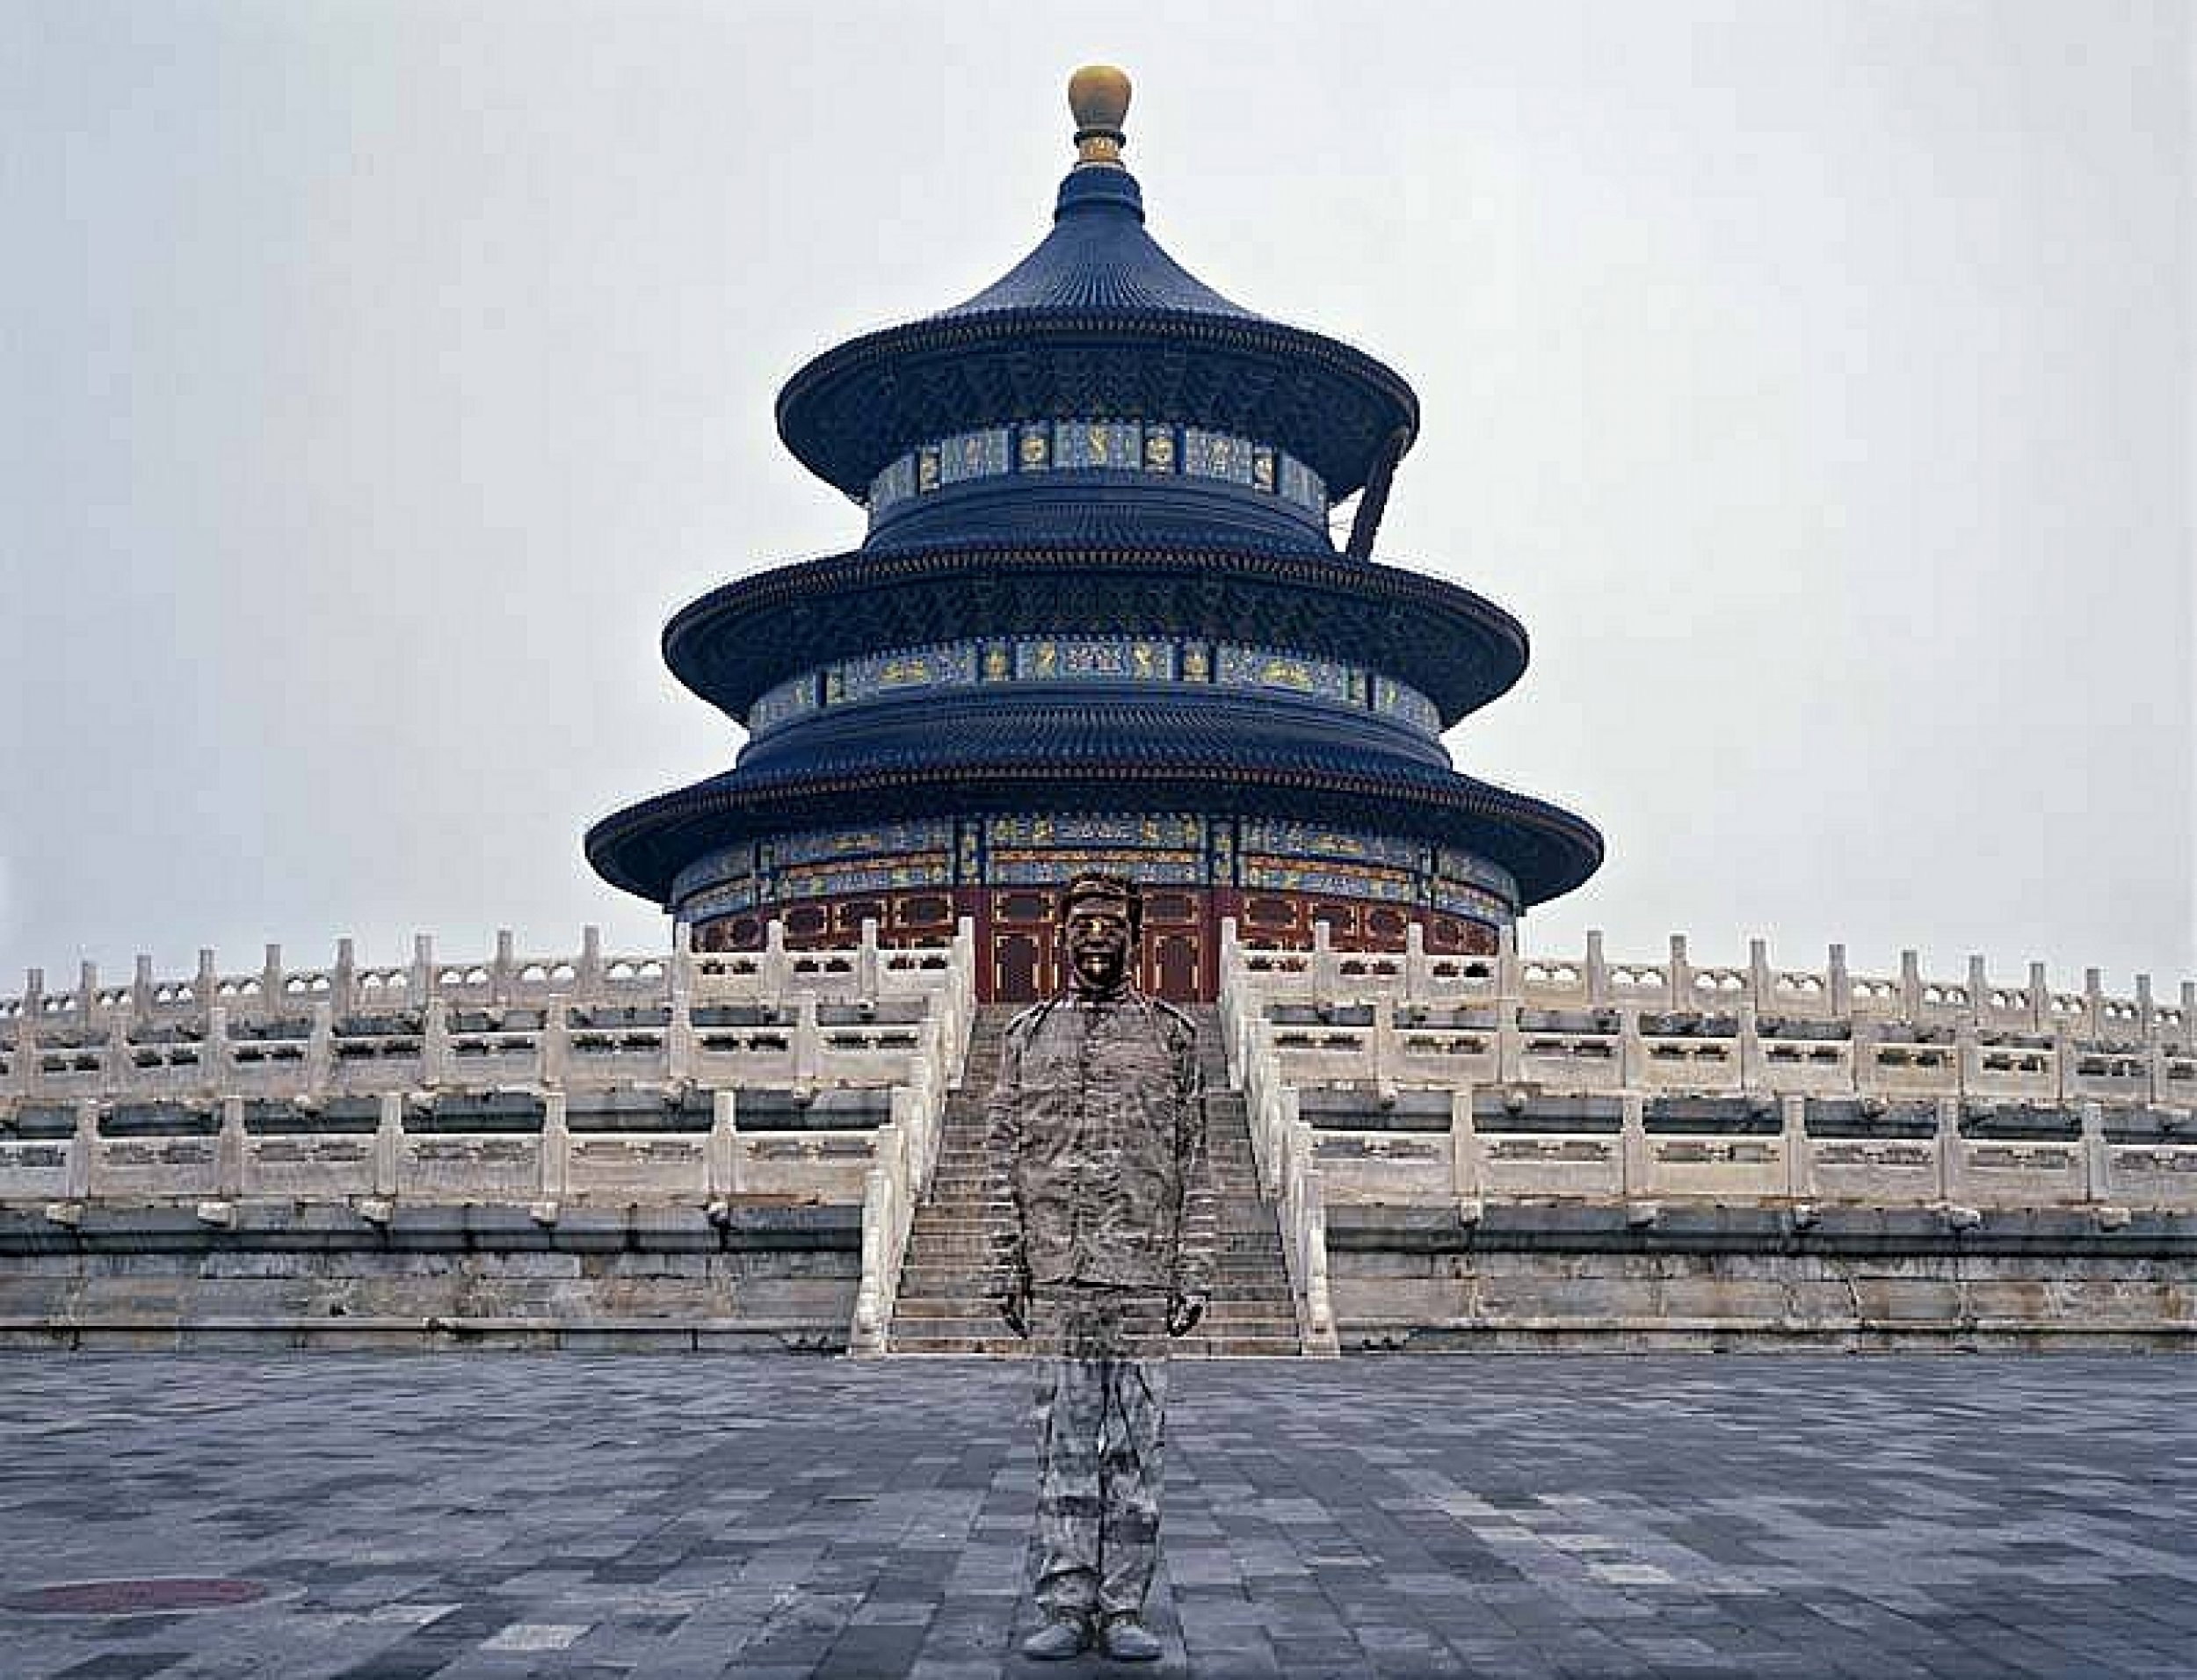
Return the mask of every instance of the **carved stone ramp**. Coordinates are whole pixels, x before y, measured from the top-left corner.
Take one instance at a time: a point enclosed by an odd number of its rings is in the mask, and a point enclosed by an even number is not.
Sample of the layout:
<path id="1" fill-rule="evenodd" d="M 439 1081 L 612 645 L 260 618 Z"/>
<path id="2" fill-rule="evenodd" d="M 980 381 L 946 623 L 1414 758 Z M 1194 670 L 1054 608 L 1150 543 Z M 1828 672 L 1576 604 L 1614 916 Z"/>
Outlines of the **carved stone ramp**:
<path id="1" fill-rule="evenodd" d="M 1004 1029 L 1020 1006 L 991 1004 L 978 1010 L 961 1090 L 950 1100 L 942 1127 L 939 1158 L 928 1197 L 916 1210 L 887 1344 L 889 1354 L 1022 1355 L 1026 1348 L 997 1318 L 982 1294 L 996 1233 L 1006 1227 L 1007 1208 L 987 1203 L 984 1105 L 996 1076 Z M 1175 1357 L 1297 1356 L 1302 1350 L 1274 1212 L 1260 1195 L 1243 1096 L 1228 1088 L 1218 1022 L 1210 1006 L 1188 1010 L 1198 1024 L 1202 1068 L 1207 1084 L 1208 1150 L 1219 1230 L 1214 1298 L 1195 1331 L 1171 1344 Z"/>

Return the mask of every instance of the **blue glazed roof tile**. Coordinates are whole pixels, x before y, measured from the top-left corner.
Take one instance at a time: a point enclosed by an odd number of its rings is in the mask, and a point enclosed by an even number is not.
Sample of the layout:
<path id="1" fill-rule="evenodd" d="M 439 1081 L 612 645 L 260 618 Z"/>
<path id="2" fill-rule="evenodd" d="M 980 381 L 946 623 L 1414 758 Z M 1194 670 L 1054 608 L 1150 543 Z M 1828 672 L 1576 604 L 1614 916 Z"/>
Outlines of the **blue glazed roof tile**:
<path id="1" fill-rule="evenodd" d="M 1077 170 L 1062 183 L 1053 229 L 1034 250 L 1003 278 L 963 303 L 939 313 L 942 319 L 1009 312 L 1110 310 L 1178 312 L 1263 320 L 1207 286 L 1178 264 L 1145 230 L 1140 188 L 1126 171 Z"/>

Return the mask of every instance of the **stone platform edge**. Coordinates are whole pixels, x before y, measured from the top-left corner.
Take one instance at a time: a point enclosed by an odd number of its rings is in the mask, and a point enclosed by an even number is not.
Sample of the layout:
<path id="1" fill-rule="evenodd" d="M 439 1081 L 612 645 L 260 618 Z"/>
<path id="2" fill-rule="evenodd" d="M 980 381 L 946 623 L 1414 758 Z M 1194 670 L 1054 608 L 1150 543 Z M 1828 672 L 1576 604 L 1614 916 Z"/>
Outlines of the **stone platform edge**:
<path id="1" fill-rule="evenodd" d="M 1327 1233 L 1341 1350 L 1352 1354 L 1398 1351 L 2197 1351 L 2197 1215 L 2063 1210 L 1947 1210 L 1651 1206 L 1635 1204 L 1331 1206 Z M 521 1205 L 395 1206 L 379 1221 L 345 1206 L 236 1202 L 221 1224 L 185 1206 L 90 1206 L 70 1225 L 20 1206 L 0 1207 L 0 1350 L 623 1351 L 826 1354 L 844 1352 L 859 1270 L 860 1209 L 826 1206 L 750 1206 L 723 1209 L 566 1206 L 548 1222 Z"/>
<path id="2" fill-rule="evenodd" d="M 1334 1206 L 1326 1210 L 1330 1284 L 1343 1352 L 1548 1351 L 2197 1351 L 2197 1216 L 2122 1210 L 1819 1208 L 1577 1204 L 1476 1206 Z"/>

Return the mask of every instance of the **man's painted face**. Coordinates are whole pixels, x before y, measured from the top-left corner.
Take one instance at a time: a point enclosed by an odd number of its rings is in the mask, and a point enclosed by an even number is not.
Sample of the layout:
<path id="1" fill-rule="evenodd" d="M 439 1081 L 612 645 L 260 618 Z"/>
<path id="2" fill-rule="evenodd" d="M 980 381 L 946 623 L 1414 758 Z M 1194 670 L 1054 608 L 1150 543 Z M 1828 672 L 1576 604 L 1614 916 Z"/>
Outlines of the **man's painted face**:
<path id="1" fill-rule="evenodd" d="M 1128 916 L 1117 904 L 1085 899 L 1071 909 L 1067 926 L 1067 951 L 1075 982 L 1081 990 L 1108 991 L 1118 986 L 1124 974 L 1132 938 Z"/>

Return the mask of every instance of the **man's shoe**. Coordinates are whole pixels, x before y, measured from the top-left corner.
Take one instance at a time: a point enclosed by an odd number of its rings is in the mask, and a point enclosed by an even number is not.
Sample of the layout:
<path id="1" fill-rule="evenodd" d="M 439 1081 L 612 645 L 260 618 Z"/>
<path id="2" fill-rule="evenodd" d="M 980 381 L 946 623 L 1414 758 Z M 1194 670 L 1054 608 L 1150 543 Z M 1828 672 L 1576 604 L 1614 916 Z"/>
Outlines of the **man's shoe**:
<path id="1" fill-rule="evenodd" d="M 1101 1643 L 1105 1655 L 1111 1659 L 1122 1662 L 1143 1662 L 1156 1660 L 1163 1654 L 1162 1641 L 1132 1616 L 1122 1616 L 1109 1620 L 1104 1628 Z"/>
<path id="2" fill-rule="evenodd" d="M 1039 1661 L 1056 1661 L 1072 1658 L 1084 1651 L 1089 1641 L 1086 1624 L 1079 1618 L 1058 1616 L 1028 1637 L 1019 1647 L 1023 1657 Z"/>

